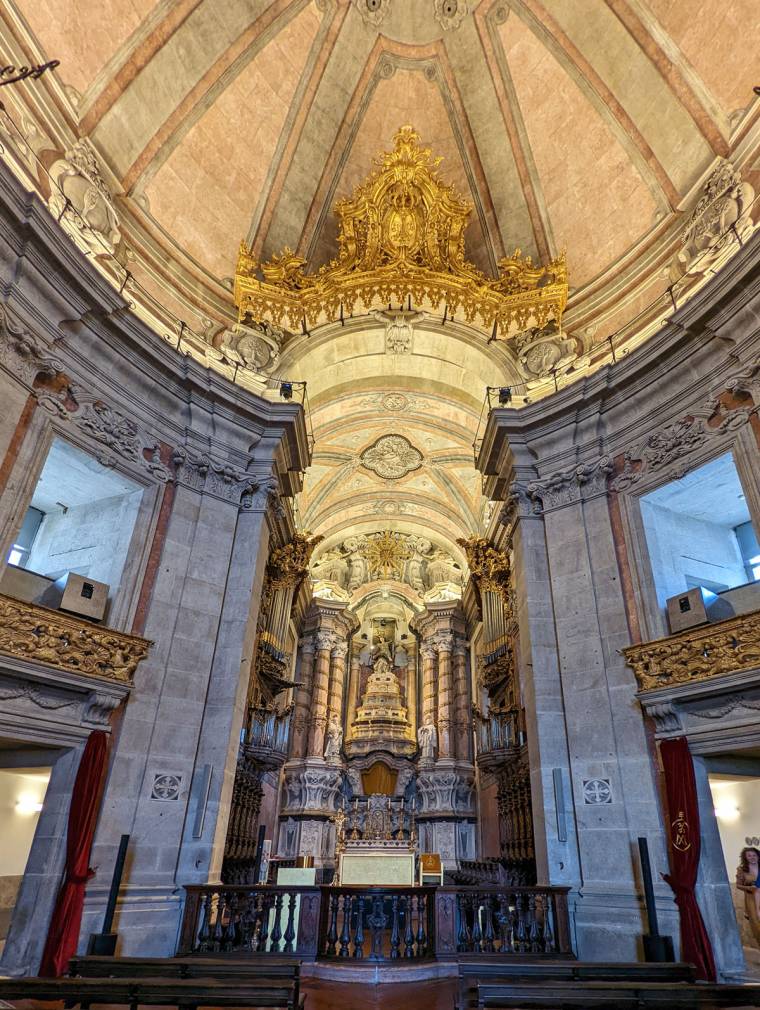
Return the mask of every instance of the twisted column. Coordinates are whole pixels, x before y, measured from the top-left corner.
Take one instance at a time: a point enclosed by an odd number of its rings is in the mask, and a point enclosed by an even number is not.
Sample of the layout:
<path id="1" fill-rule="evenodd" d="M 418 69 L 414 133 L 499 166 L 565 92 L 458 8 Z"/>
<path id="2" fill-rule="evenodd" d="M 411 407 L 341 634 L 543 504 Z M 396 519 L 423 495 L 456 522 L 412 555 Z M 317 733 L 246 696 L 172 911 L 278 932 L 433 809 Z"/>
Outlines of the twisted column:
<path id="1" fill-rule="evenodd" d="M 467 675 L 467 644 L 458 638 L 454 644 L 453 655 L 453 675 L 454 721 L 455 731 L 454 748 L 457 759 L 470 762 L 472 745 L 471 734 L 471 711 L 468 680 Z"/>
<path id="2" fill-rule="evenodd" d="M 332 632 L 318 631 L 315 636 L 315 643 L 316 647 L 314 664 L 312 697 L 311 702 L 312 712 L 307 757 L 323 757 L 325 731 L 327 720 L 328 691 L 331 657 L 331 653 L 336 644 L 336 635 Z"/>
<path id="3" fill-rule="evenodd" d="M 298 678 L 300 685 L 295 692 L 294 703 L 293 730 L 291 740 L 291 757 L 297 759 L 303 758 L 306 753 L 314 662 L 315 644 L 314 639 L 311 635 L 302 639 L 300 645 L 300 663 L 298 671 Z"/>
<path id="4" fill-rule="evenodd" d="M 435 637 L 435 642 L 438 652 L 438 694 L 439 698 L 438 713 L 439 758 L 453 758 L 453 741 L 452 736 L 453 724 L 453 698 L 452 665 L 453 635 L 448 632 L 439 632 Z"/>

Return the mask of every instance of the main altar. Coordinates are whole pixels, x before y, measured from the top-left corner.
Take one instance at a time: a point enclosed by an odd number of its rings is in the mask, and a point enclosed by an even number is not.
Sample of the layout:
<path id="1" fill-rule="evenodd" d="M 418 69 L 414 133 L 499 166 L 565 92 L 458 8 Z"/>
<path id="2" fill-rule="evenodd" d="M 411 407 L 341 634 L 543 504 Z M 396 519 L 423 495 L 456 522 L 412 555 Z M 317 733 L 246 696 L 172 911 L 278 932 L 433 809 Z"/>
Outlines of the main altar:
<path id="1" fill-rule="evenodd" d="M 334 883 L 341 886 L 389 885 L 412 886 L 416 878 L 417 841 L 413 806 L 405 813 L 403 799 L 394 803 L 388 795 L 377 794 L 368 796 L 360 811 L 357 799 L 350 814 L 341 808 L 334 817 L 336 842 L 335 861 L 336 869 Z"/>

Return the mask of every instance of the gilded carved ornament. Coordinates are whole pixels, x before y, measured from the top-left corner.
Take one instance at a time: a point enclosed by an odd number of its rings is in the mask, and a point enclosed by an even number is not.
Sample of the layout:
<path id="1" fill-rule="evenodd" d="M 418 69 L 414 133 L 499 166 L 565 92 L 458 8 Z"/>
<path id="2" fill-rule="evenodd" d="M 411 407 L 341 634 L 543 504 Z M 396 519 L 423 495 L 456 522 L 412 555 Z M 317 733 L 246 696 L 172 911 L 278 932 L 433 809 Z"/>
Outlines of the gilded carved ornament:
<path id="1" fill-rule="evenodd" d="M 135 636 L 123 634 L 55 611 L 0 594 L 0 652 L 18 659 L 45 663 L 57 668 L 86 676 L 94 676 L 130 685 L 138 664 L 147 654 L 151 644 L 148 640 Z"/>
<path id="2" fill-rule="evenodd" d="M 633 670 L 641 692 L 707 680 L 720 676 L 760 666 L 760 610 L 731 619 L 689 630 L 664 638 L 628 647 L 622 650 L 627 663 Z"/>
<path id="3" fill-rule="evenodd" d="M 485 538 L 472 537 L 458 539 L 457 544 L 462 547 L 465 552 L 471 574 L 478 584 L 480 590 L 492 591 L 500 594 L 505 601 L 511 599 L 511 567 L 508 555 L 504 552 L 498 550 Z"/>
<path id="4" fill-rule="evenodd" d="M 240 320 L 265 320 L 294 329 L 330 322 L 361 308 L 364 312 L 393 304 L 410 304 L 433 311 L 461 312 L 466 320 L 503 339 L 532 327 L 544 327 L 553 319 L 559 324 L 568 298 L 567 271 L 563 255 L 546 266 L 536 266 L 518 250 L 498 262 L 499 276 L 491 279 L 465 258 L 464 233 L 472 207 L 440 179 L 437 169 L 441 159 L 432 158 L 430 150 L 419 146 L 419 136 L 411 126 L 402 126 L 394 137 L 394 150 L 379 157 L 377 167 L 349 198 L 339 201 L 334 208 L 339 219 L 338 256 L 315 273 L 306 273 L 306 261 L 287 248 L 267 262 L 259 262 L 242 242 L 237 265 L 234 292 Z"/>
<path id="5" fill-rule="evenodd" d="M 275 549 L 270 553 L 267 569 L 267 575 L 272 589 L 297 585 L 307 574 L 314 549 L 324 538 L 320 536 L 310 537 L 308 533 L 296 533 L 290 542 L 283 546 Z"/>

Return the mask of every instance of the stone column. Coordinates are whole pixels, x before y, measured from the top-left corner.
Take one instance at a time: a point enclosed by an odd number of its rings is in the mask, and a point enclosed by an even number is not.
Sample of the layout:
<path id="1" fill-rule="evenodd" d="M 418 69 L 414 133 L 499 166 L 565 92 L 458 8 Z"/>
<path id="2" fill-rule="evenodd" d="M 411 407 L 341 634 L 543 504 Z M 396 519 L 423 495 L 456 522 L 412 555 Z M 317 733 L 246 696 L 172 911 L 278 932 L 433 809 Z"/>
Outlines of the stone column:
<path id="1" fill-rule="evenodd" d="M 453 727 L 452 653 L 453 647 L 453 636 L 445 632 L 437 634 L 435 644 L 438 651 L 438 692 L 439 696 L 438 717 L 439 759 L 450 758 L 454 756 L 454 751 L 452 735 Z"/>
<path id="2" fill-rule="evenodd" d="M 453 660 L 454 730 L 455 755 L 459 760 L 468 761 L 472 760 L 471 703 L 467 671 L 467 644 L 458 638 L 454 643 Z"/>
<path id="3" fill-rule="evenodd" d="M 350 661 L 350 667 L 348 689 L 348 697 L 346 727 L 346 736 L 350 737 L 351 728 L 355 717 L 357 705 L 357 699 L 360 676 L 360 659 L 358 643 L 354 642 L 352 646 L 352 653 Z"/>
<path id="4" fill-rule="evenodd" d="M 343 708 L 343 700 L 346 672 L 346 658 L 348 650 L 348 642 L 340 641 L 333 647 L 331 655 L 332 661 L 331 665 L 328 712 L 328 721 L 335 713 L 342 724 Z"/>
<path id="5" fill-rule="evenodd" d="M 322 758 L 324 749 L 325 730 L 327 722 L 328 691 L 331 659 L 331 654 L 336 642 L 336 638 L 333 632 L 317 631 L 315 638 L 316 648 L 314 666 L 312 700 L 312 714 L 307 753 L 308 757 Z"/>
<path id="6" fill-rule="evenodd" d="M 314 662 L 315 644 L 313 634 L 308 634 L 301 639 L 299 661 L 296 680 L 302 685 L 296 689 L 294 701 L 293 729 L 291 740 L 291 759 L 301 759 L 306 755 Z"/>
<path id="7" fill-rule="evenodd" d="M 437 653 L 435 648 L 429 641 L 423 641 L 419 649 L 422 660 L 422 725 L 431 722 L 435 725 L 436 717 L 436 685 L 435 687 Z"/>

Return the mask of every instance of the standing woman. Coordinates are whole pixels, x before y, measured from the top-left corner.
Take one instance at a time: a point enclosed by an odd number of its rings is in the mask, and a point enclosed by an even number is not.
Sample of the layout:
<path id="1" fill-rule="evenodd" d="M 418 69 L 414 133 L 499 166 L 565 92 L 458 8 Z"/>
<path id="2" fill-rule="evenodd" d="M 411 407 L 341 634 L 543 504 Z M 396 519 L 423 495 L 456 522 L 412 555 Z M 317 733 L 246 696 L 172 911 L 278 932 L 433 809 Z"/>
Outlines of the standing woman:
<path id="1" fill-rule="evenodd" d="M 750 925 L 755 942 L 760 946 L 760 850 L 753 847 L 745 847 L 740 854 L 740 864 L 737 869 L 736 880 L 737 888 L 744 892 L 745 900 L 745 915 L 749 919 Z"/>

